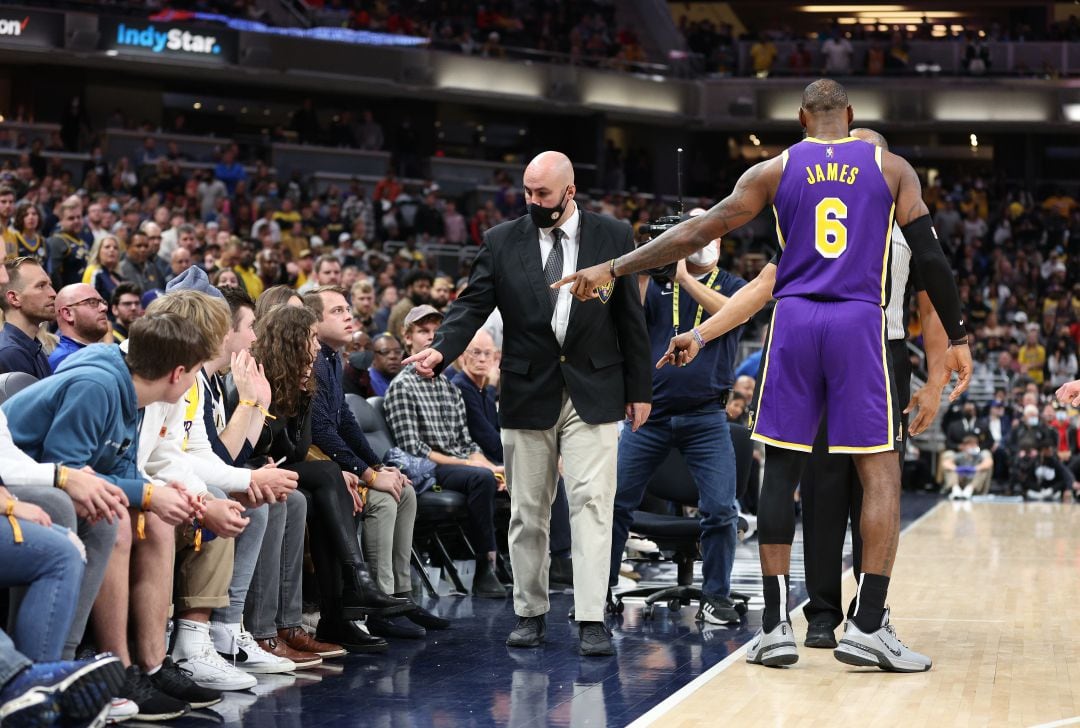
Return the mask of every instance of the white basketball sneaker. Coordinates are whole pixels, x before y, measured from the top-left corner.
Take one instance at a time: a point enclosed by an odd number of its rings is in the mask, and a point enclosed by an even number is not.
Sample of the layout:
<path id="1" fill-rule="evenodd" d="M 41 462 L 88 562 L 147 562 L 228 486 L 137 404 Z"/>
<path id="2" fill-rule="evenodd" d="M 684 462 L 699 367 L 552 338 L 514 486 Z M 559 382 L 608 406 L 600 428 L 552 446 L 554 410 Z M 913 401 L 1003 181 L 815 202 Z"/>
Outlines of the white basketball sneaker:
<path id="1" fill-rule="evenodd" d="M 900 672 L 921 672 L 929 670 L 933 664 L 931 658 L 910 649 L 897 638 L 894 628 L 889 622 L 890 609 L 886 608 L 883 617 L 881 627 L 875 632 L 868 634 L 861 631 L 851 619 L 846 623 L 844 635 L 834 651 L 836 659 L 846 664 L 865 667 L 877 667 L 885 671 Z"/>
<path id="2" fill-rule="evenodd" d="M 794 664 L 798 661 L 798 652 L 793 630 L 789 621 L 781 621 L 773 630 L 767 633 L 760 629 L 751 642 L 747 650 L 746 659 L 748 663 L 774 667 L 786 666 Z"/>

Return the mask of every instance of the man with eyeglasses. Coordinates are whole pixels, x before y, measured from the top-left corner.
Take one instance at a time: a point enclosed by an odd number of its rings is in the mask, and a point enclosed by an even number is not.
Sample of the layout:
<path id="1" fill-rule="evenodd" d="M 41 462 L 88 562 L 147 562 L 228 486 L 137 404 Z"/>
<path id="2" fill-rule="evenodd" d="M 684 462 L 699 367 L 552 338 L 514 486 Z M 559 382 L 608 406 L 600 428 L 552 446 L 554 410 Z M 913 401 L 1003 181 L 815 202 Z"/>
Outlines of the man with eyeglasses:
<path id="1" fill-rule="evenodd" d="M 35 258 L 21 257 L 5 263 L 9 281 L 0 287 L 0 308 L 3 312 L 6 322 L 0 334 L 0 372 L 25 372 L 39 379 L 49 376 L 52 371 L 41 344 L 36 337 L 42 323 L 55 320 L 56 314 L 56 293 L 51 284 L 49 277 Z"/>
<path id="2" fill-rule="evenodd" d="M 79 283 L 67 286 L 56 295 L 55 303 L 56 317 L 60 341 L 57 347 L 48 358 L 51 370 L 55 372 L 61 362 L 74 352 L 92 343 L 100 342 L 110 329 L 109 321 L 107 315 L 108 305 L 93 286 Z"/>
<path id="3" fill-rule="evenodd" d="M 403 354 L 402 346 L 394 336 L 385 333 L 373 338 L 372 345 L 374 360 L 368 371 L 372 389 L 376 396 L 384 396 L 391 382 L 400 371 Z"/>

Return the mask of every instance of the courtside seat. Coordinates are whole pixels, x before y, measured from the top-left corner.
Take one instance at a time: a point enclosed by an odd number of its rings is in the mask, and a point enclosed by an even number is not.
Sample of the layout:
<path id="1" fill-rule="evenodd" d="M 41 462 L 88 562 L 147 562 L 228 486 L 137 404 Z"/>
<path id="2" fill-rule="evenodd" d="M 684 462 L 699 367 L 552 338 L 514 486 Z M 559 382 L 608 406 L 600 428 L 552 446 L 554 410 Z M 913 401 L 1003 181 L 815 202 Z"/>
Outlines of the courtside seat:
<path id="1" fill-rule="evenodd" d="M 467 517 L 466 500 L 464 495 L 456 492 L 433 489 L 417 496 L 417 512 L 414 530 L 414 546 L 412 552 L 412 562 L 430 596 L 437 597 L 437 593 L 428 578 L 417 551 L 417 545 L 426 545 L 431 555 L 446 571 L 451 581 L 459 592 L 466 593 L 465 588 L 442 539 L 443 534 L 457 534 L 460 530 L 460 525 Z M 346 394 L 346 401 L 358 422 L 374 452 L 381 458 L 394 446 L 393 437 L 384 415 L 382 397 L 372 397 L 366 400 L 358 395 Z"/>
<path id="2" fill-rule="evenodd" d="M 37 378 L 25 372 L 9 372 L 0 375 L 0 403 L 2 403 L 18 392 L 37 382 Z"/>

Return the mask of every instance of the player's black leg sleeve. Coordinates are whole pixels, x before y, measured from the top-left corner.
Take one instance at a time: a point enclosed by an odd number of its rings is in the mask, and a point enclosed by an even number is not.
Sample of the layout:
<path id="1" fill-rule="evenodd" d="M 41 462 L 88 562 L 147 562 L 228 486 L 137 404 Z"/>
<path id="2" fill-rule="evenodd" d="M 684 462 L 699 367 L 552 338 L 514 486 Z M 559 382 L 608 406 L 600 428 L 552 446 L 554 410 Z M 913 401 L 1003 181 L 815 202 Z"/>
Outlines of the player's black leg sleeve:
<path id="1" fill-rule="evenodd" d="M 912 257 L 926 291 L 951 341 L 967 337 L 963 322 L 964 317 L 952 269 L 945 256 L 929 215 L 925 215 L 905 226 L 901 230 L 912 251 Z"/>
<path id="2" fill-rule="evenodd" d="M 801 476 L 808 454 L 770 445 L 766 445 L 766 456 L 763 483 L 759 497 L 758 514 L 758 526 L 759 544 L 792 545 L 795 533 L 795 517 L 794 494 Z"/>

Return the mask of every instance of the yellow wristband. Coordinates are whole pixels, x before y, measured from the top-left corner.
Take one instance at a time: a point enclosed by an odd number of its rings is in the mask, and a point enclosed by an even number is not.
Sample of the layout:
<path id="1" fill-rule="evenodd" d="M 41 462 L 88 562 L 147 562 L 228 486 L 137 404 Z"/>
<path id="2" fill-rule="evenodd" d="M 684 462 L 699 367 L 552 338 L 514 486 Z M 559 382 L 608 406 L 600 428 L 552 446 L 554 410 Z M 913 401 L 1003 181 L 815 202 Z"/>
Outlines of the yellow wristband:
<path id="1" fill-rule="evenodd" d="M 266 419 L 273 420 L 277 418 L 270 414 L 267 408 L 254 401 L 248 400 L 240 400 L 238 404 L 240 406 L 248 406 L 256 409 L 261 412 Z"/>
<path id="2" fill-rule="evenodd" d="M 17 519 L 14 515 L 14 511 L 17 501 L 13 498 L 9 497 L 6 506 L 6 515 L 11 525 L 13 533 L 14 543 L 18 544 L 23 542 L 23 537 L 20 525 Z"/>
<path id="3" fill-rule="evenodd" d="M 141 507 L 142 512 L 138 515 L 136 528 L 138 539 L 145 540 L 145 513 L 150 507 L 153 490 L 153 483 L 147 483 L 145 487 Z"/>

